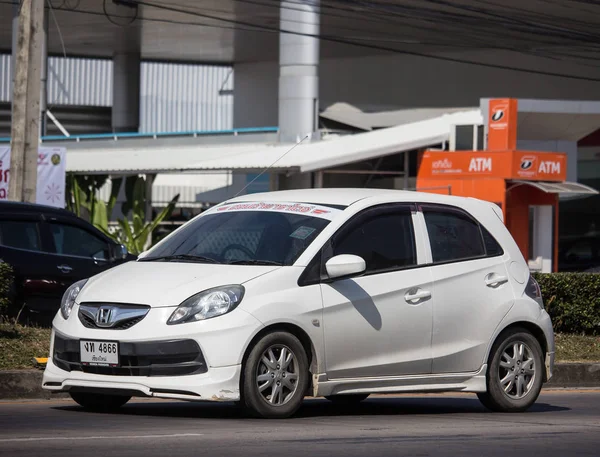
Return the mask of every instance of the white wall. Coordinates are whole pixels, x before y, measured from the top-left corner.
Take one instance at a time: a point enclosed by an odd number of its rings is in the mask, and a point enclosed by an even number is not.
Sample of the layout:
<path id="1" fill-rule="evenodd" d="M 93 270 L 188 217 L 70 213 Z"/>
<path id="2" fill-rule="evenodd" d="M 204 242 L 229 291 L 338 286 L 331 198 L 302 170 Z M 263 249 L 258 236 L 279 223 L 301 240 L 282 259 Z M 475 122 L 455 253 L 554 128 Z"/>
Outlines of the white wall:
<path id="1" fill-rule="evenodd" d="M 479 106 L 479 98 L 490 97 L 537 98 L 546 99 L 600 100 L 600 83 L 567 79 L 442 61 L 402 55 L 375 56 L 321 60 L 320 71 L 320 109 L 341 101 L 355 105 L 364 110 L 377 111 L 391 109 L 419 107 L 448 107 Z M 236 64 L 234 127 L 277 126 L 278 62 L 273 62 Z M 587 67 L 583 70 L 571 64 L 565 64 L 518 55 L 487 52 L 479 54 L 461 54 L 453 57 L 488 61 L 495 64 L 533 68 L 551 72 L 574 73 L 600 79 L 600 69 Z"/>
<path id="2" fill-rule="evenodd" d="M 244 63 L 235 65 L 234 114 L 234 128 L 267 127 L 278 126 L 278 89 L 279 67 L 277 62 L 259 62 L 257 63 Z"/>

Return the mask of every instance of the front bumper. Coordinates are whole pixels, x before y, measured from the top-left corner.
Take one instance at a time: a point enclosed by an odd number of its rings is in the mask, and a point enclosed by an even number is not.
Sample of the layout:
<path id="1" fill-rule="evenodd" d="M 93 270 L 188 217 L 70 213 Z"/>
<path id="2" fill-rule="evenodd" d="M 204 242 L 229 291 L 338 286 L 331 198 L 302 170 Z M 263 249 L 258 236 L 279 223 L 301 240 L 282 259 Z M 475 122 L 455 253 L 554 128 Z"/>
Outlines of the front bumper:
<path id="1" fill-rule="evenodd" d="M 52 359 L 55 366 L 63 371 L 72 372 L 77 371 L 96 374 L 102 374 L 116 376 L 180 376 L 206 373 L 208 369 L 203 355 L 196 341 L 192 339 L 183 339 L 160 341 L 128 342 L 120 342 L 119 367 L 83 365 L 80 361 L 80 340 L 70 338 L 54 333 Z"/>
<path id="2" fill-rule="evenodd" d="M 242 360 L 244 352 L 251 340 L 264 326 L 247 312 L 240 309 L 219 317 L 194 323 L 169 326 L 165 324 L 174 308 L 153 308 L 143 320 L 127 329 L 119 330 L 86 328 L 78 318 L 76 305 L 69 319 L 65 320 L 58 315 L 54 321 L 49 359 L 43 376 L 42 387 L 46 390 L 56 392 L 80 391 L 93 392 L 113 392 L 130 395 L 203 401 L 236 401 L 240 399 L 239 386 Z M 119 367 L 98 367 L 84 366 L 80 363 L 79 348 L 81 340 L 118 341 L 120 350 Z"/>
<path id="3" fill-rule="evenodd" d="M 42 384 L 43 389 L 53 392 L 83 391 L 93 393 L 123 394 L 141 397 L 150 397 L 197 401 L 236 401 L 240 399 L 239 382 L 241 371 L 241 365 L 217 368 L 212 368 L 206 373 L 197 375 L 161 377 L 100 375 L 78 371 L 67 372 L 58 368 L 50 357 L 44 372 Z"/>

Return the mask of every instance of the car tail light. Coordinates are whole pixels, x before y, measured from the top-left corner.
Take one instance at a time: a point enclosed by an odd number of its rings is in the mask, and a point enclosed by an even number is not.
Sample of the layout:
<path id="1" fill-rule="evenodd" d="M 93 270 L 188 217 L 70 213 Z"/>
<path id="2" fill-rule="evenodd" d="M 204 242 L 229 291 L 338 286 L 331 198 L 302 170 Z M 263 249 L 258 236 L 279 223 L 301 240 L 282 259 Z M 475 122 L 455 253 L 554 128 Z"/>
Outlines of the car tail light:
<path id="1" fill-rule="evenodd" d="M 530 274 L 527 286 L 526 284 L 525 294 L 536 301 L 539 304 L 540 308 L 544 309 L 543 299 L 540 287 L 537 281 Z"/>

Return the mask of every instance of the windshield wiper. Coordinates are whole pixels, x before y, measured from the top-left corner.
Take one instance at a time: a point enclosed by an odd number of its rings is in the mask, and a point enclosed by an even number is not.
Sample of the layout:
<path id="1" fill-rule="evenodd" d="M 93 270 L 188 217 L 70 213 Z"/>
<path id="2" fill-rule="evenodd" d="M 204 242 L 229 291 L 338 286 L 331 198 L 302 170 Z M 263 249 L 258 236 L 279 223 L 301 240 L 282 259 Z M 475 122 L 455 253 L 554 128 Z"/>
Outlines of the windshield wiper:
<path id="1" fill-rule="evenodd" d="M 283 266 L 283 263 L 274 261 L 264 260 L 237 260 L 229 262 L 226 264 L 233 265 L 255 265 L 276 266 Z"/>
<path id="2" fill-rule="evenodd" d="M 210 263 L 219 263 L 218 261 L 212 258 L 203 256 L 187 254 L 179 254 L 177 255 L 173 255 L 156 257 L 144 258 L 138 260 L 143 261 L 172 261 L 181 260 L 193 262 Z"/>

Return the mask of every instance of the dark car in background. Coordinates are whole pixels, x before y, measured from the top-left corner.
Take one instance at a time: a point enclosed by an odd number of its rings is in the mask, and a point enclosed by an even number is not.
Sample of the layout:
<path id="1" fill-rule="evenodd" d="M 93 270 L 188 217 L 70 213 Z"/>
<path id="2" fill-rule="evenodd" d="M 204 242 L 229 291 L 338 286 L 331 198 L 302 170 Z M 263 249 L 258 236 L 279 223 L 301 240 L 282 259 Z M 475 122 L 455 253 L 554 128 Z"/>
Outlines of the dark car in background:
<path id="1" fill-rule="evenodd" d="M 559 271 L 566 272 L 581 272 L 600 273 L 600 232 L 593 232 L 568 239 L 561 240 L 561 248 L 559 254 Z"/>
<path id="2" fill-rule="evenodd" d="M 62 295 L 69 286 L 80 279 L 87 278 L 121 263 L 135 259 L 123 245 L 118 244 L 92 225 L 69 211 L 41 205 L 10 202 L 0 202 L 0 260 L 10 265 L 15 272 L 15 303 L 18 308 L 24 303 L 22 317 L 40 323 L 49 322 L 59 308 Z"/>

